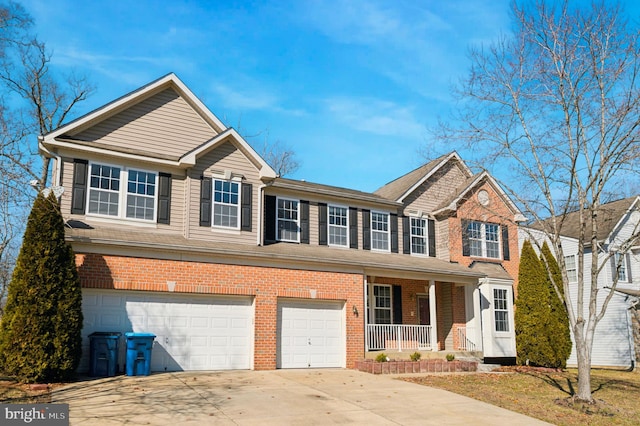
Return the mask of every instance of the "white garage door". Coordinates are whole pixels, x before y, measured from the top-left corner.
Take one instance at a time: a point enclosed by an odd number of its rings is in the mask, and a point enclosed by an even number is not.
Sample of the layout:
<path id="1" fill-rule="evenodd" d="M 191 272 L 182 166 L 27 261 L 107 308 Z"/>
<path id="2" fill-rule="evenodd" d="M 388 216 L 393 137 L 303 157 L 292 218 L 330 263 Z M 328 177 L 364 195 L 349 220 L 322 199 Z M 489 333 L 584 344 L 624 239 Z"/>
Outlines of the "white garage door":
<path id="1" fill-rule="evenodd" d="M 83 361 L 88 365 L 89 352 L 88 335 L 95 331 L 150 332 L 157 336 L 152 350 L 151 371 L 250 369 L 252 361 L 252 349 L 253 309 L 251 297 L 225 297 L 202 295 L 189 295 L 85 289 L 83 293 L 83 307 L 84 319 L 83 340 L 85 344 Z M 121 344 L 120 367 L 122 371 L 126 356 L 125 345 Z"/>
<path id="2" fill-rule="evenodd" d="M 278 305 L 278 347 L 277 368 L 302 368 L 345 367 L 345 345 L 346 347 L 343 303 L 321 302 L 280 301 Z"/>

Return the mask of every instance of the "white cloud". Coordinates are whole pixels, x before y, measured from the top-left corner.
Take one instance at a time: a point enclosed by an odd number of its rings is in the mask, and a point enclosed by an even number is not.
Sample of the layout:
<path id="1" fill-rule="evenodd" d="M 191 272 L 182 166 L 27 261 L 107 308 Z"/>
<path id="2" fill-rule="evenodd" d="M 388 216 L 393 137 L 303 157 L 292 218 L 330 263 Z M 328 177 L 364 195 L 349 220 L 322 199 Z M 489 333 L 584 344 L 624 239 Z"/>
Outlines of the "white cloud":
<path id="1" fill-rule="evenodd" d="M 390 135 L 401 136 L 416 139 L 424 136 L 426 126 L 417 121 L 411 108 L 400 106 L 392 102 L 369 98 L 357 98 L 336 97 L 325 100 L 325 105 L 329 114 L 337 121 L 351 128 L 361 131 L 378 135 Z"/>
<path id="2" fill-rule="evenodd" d="M 248 88 L 245 90 L 238 90 L 228 85 L 220 83 L 215 83 L 211 88 L 219 99 L 221 104 L 228 108 L 241 111 L 254 110 L 268 111 L 281 113 L 296 116 L 306 115 L 305 111 L 301 109 L 289 109 L 282 106 L 283 99 L 268 91 L 254 87 Z"/>

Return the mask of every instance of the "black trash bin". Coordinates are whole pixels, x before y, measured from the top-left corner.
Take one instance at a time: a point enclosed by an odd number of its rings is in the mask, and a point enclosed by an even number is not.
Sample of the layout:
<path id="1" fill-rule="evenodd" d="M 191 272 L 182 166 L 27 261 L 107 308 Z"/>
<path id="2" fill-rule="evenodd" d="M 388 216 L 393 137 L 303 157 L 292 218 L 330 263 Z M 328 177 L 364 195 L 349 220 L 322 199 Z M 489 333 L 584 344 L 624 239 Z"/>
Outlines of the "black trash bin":
<path id="1" fill-rule="evenodd" d="M 126 362 L 126 376 L 137 376 L 141 375 L 148 376 L 150 373 L 150 367 L 153 342 L 156 336 L 151 333 L 127 332 L 125 334 L 127 351 Z"/>
<path id="2" fill-rule="evenodd" d="M 90 362 L 89 375 L 96 377 L 111 377 L 116 375 L 118 370 L 119 341 L 122 333 L 116 332 L 95 332 L 89 335 L 90 343 Z"/>

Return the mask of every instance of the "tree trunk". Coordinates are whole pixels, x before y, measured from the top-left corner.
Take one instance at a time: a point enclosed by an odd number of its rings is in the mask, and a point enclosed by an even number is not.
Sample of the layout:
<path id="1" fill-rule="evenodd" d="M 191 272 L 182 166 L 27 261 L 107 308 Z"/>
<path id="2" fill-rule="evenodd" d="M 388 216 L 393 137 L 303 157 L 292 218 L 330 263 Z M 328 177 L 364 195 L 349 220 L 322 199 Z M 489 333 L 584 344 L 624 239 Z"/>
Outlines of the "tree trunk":
<path id="1" fill-rule="evenodd" d="M 574 333 L 575 347 L 578 365 L 578 384 L 577 391 L 574 396 L 577 399 L 591 403 L 593 400 L 591 392 L 591 345 L 587 344 L 583 336 L 583 330 L 584 324 L 577 324 L 574 328 Z"/>

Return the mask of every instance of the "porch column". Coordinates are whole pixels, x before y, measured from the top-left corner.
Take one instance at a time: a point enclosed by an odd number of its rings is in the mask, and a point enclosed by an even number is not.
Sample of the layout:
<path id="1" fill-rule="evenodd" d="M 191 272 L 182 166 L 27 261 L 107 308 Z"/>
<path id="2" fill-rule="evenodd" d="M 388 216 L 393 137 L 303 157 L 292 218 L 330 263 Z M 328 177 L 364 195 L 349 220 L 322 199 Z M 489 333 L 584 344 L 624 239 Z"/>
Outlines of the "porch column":
<path id="1" fill-rule="evenodd" d="M 472 300 L 473 300 L 474 330 L 475 330 L 474 343 L 476 343 L 476 349 L 479 351 L 483 351 L 482 323 L 481 314 L 481 297 L 480 293 L 479 284 L 474 286 Z"/>
<path id="2" fill-rule="evenodd" d="M 429 285 L 429 297 L 430 313 L 431 335 L 431 343 L 432 351 L 439 351 L 438 340 L 437 320 L 436 301 L 436 288 L 434 280 L 430 280 Z"/>
<path id="3" fill-rule="evenodd" d="M 369 311 L 368 288 L 368 281 L 367 276 L 368 275 L 364 274 L 363 287 L 364 292 L 363 293 L 363 305 L 364 309 L 363 310 L 364 317 L 365 347 L 365 352 L 369 352 L 369 333 L 368 329 L 369 321 Z"/>

